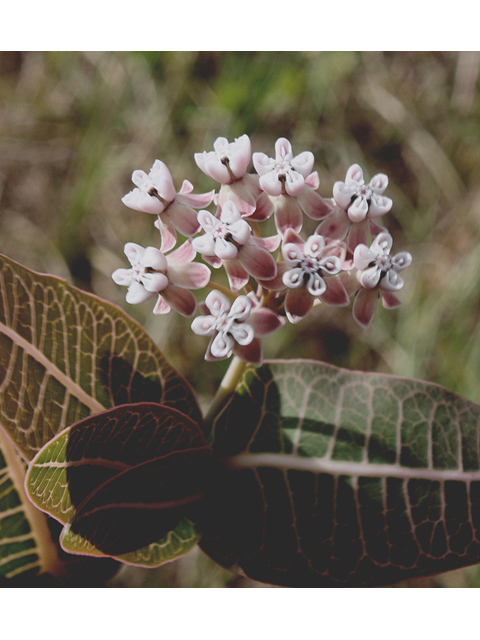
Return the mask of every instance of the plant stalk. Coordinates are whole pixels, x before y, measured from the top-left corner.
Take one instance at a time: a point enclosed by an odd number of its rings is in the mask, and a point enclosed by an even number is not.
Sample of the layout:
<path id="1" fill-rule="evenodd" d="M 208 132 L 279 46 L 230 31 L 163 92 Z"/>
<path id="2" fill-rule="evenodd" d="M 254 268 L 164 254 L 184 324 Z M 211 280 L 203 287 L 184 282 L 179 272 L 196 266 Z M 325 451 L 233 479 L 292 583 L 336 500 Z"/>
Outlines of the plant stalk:
<path id="1" fill-rule="evenodd" d="M 209 428 L 212 426 L 213 422 L 225 405 L 230 396 L 234 391 L 237 384 L 247 365 L 245 361 L 238 357 L 234 356 L 216 393 L 208 410 L 205 420 L 205 425 Z"/>

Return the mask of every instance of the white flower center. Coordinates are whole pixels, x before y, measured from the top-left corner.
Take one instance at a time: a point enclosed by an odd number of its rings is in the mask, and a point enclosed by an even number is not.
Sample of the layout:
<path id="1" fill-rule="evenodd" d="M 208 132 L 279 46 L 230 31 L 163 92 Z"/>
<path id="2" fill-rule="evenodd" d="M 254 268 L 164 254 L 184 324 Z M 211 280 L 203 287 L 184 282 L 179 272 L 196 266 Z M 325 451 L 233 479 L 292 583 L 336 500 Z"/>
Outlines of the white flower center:
<path id="1" fill-rule="evenodd" d="M 288 174 L 289 174 L 292 169 L 292 165 L 291 164 L 288 160 L 283 159 L 281 160 L 277 160 L 275 163 L 275 169 L 278 175 L 280 176 L 284 176 Z"/>
<path id="2" fill-rule="evenodd" d="M 316 273 L 321 270 L 321 266 L 318 260 L 311 256 L 307 256 L 299 262 L 299 266 L 305 274 L 311 274 Z"/>
<path id="3" fill-rule="evenodd" d="M 376 258 L 375 263 L 376 265 L 381 271 L 386 273 L 386 272 L 390 270 L 392 266 L 392 260 L 390 256 L 386 255 L 381 255 Z"/>
<path id="4" fill-rule="evenodd" d="M 361 185 L 363 186 L 358 187 L 356 191 L 356 196 L 363 196 L 368 200 L 372 198 L 373 193 L 371 189 L 366 185 Z"/>
<path id="5" fill-rule="evenodd" d="M 214 238 L 224 238 L 230 233 L 229 228 L 229 224 L 218 220 L 211 228 L 210 232 Z"/>
<path id="6" fill-rule="evenodd" d="M 232 327 L 235 322 L 235 319 L 231 318 L 228 313 L 224 313 L 217 317 L 213 327 L 216 331 L 221 332 L 225 334 L 229 333 Z"/>

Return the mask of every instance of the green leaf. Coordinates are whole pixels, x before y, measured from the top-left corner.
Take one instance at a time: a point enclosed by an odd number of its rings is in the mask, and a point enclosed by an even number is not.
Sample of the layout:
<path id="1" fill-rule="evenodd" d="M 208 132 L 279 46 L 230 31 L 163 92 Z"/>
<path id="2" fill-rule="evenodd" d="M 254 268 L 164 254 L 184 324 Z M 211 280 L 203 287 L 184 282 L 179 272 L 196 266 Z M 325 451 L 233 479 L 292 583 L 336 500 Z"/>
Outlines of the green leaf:
<path id="1" fill-rule="evenodd" d="M 62 571 L 62 564 L 59 559 L 46 522 L 46 516 L 35 508 L 26 497 L 23 486 L 25 477 L 25 465 L 6 436 L 0 431 L 0 577 L 9 578 L 28 574 L 33 575 L 43 573 L 48 573 L 56 575 Z"/>
<path id="2" fill-rule="evenodd" d="M 313 361 L 273 361 L 257 369 L 248 367 L 231 400 L 214 424 L 214 452 L 223 458 L 224 474 L 211 498 L 209 524 L 200 546 L 218 563 L 260 581 L 296 587 L 375 586 L 394 584 L 410 577 L 429 575 L 480 562 L 480 407 L 432 383 L 386 375 L 347 371 Z"/>
<path id="3" fill-rule="evenodd" d="M 31 460 L 38 450 L 63 429 L 87 416 L 121 404 L 141 402 L 153 402 L 174 407 L 197 422 L 201 422 L 201 414 L 190 386 L 166 361 L 156 346 L 142 328 L 117 307 L 79 290 L 58 278 L 33 272 L 5 257 L 0 255 L 0 423 L 27 460 Z"/>
<path id="4" fill-rule="evenodd" d="M 151 403 L 138 403 L 118 407 L 86 418 L 60 433 L 41 449 L 31 462 L 26 480 L 27 492 L 35 505 L 66 525 L 60 540 L 65 550 L 88 555 L 107 555 L 129 563 L 152 565 L 181 555 L 199 539 L 193 524 L 199 515 L 205 484 L 212 470 L 212 453 L 198 424 L 175 409 Z"/>
<path id="5" fill-rule="evenodd" d="M 195 524 L 187 518 L 183 517 L 176 527 L 160 540 L 138 550 L 116 557 L 116 559 L 124 563 L 133 565 L 153 568 L 180 557 L 186 553 L 198 542 L 200 535 Z M 102 552 L 78 534 L 73 533 L 69 525 L 65 525 L 60 538 L 61 547 L 69 553 L 91 556 L 105 556 Z"/>

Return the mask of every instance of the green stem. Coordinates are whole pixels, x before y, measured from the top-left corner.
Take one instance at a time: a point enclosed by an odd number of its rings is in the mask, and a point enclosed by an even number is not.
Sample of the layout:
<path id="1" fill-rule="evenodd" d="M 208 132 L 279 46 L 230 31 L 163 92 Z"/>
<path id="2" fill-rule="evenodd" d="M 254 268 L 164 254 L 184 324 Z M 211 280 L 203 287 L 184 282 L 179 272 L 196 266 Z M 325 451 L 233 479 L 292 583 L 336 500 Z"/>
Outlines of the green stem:
<path id="1" fill-rule="evenodd" d="M 231 290 L 224 286 L 216 283 L 212 281 L 208 282 L 210 283 L 207 283 L 206 287 L 213 290 L 217 290 L 223 293 L 228 297 L 233 300 L 235 300 L 238 296 L 231 291 Z"/>
<path id="2" fill-rule="evenodd" d="M 237 384 L 247 365 L 245 361 L 235 356 L 234 356 L 229 366 L 205 417 L 205 425 L 209 427 L 213 424 L 213 422 L 225 405 L 230 396 L 234 391 Z"/>

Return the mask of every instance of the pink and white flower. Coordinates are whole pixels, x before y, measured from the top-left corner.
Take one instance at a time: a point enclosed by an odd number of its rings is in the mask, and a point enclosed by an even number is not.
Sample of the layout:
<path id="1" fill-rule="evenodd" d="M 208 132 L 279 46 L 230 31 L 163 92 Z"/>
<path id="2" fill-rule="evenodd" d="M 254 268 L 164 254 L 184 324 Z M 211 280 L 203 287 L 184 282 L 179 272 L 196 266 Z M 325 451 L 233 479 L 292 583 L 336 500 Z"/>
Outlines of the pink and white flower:
<path id="1" fill-rule="evenodd" d="M 255 195 L 260 195 L 257 176 L 246 174 L 252 155 L 250 138 L 244 134 L 230 143 L 223 137 L 219 137 L 214 143 L 214 151 L 199 153 L 194 154 L 195 161 L 199 168 L 207 175 L 222 185 L 216 201 L 220 209 L 228 199 L 234 201 L 242 216 L 248 216 L 254 213 L 256 209 Z"/>
<path id="2" fill-rule="evenodd" d="M 229 184 L 242 178 L 246 174 L 252 155 L 250 138 L 247 135 L 243 135 L 230 144 L 227 139 L 223 137 L 218 137 L 214 143 L 214 151 L 199 153 L 194 154 L 195 161 L 199 168 L 207 175 L 221 184 Z"/>
<path id="3" fill-rule="evenodd" d="M 265 247 L 269 246 L 269 239 L 256 239 L 252 234 L 250 225 L 242 217 L 237 207 L 233 201 L 227 200 L 224 205 L 218 218 L 205 210 L 198 212 L 198 221 L 205 233 L 193 239 L 193 246 L 203 257 L 210 264 L 215 268 L 219 268 L 223 264 L 226 269 L 232 291 L 236 292 L 246 284 L 250 276 L 267 280 L 276 276 L 276 265 L 273 258 Z M 271 241 L 272 249 L 276 245 Z"/>
<path id="4" fill-rule="evenodd" d="M 311 152 L 306 151 L 294 157 L 290 142 L 285 138 L 279 138 L 275 144 L 275 159 L 269 157 L 263 153 L 253 153 L 253 162 L 256 170 L 260 177 L 259 183 L 261 188 L 270 196 L 278 196 L 283 194 L 287 194 L 296 197 L 304 190 L 305 179 L 311 172 L 314 162 L 314 157 Z"/>
<path id="5" fill-rule="evenodd" d="M 158 215 L 158 219 L 155 224 L 162 234 L 162 244 L 161 248 L 164 253 L 175 246 L 177 236 L 176 231 L 187 237 L 193 236 L 199 229 L 196 209 L 208 206 L 213 199 L 214 191 L 203 194 L 192 194 L 193 185 L 185 179 L 180 190 L 176 192 L 171 174 L 166 165 L 161 161 L 156 159 L 148 175 L 142 170 L 135 170 L 132 175 L 132 181 L 137 187 L 122 198 L 122 202 L 128 207 L 132 209 Z"/>
<path id="6" fill-rule="evenodd" d="M 366 186 L 363 171 L 358 164 L 353 164 L 347 171 L 345 182 L 338 181 L 334 184 L 333 191 L 333 196 L 337 204 L 343 209 L 347 211 L 349 219 L 354 223 L 363 221 L 366 217 L 373 218 L 379 217 L 390 211 L 393 201 L 389 198 L 382 195 L 388 185 L 388 177 L 384 174 L 376 174 Z"/>
<path id="7" fill-rule="evenodd" d="M 357 246 L 354 253 L 354 265 L 357 269 L 357 278 L 361 286 L 356 295 L 353 307 L 353 314 L 356 321 L 364 327 L 368 327 L 373 317 L 380 297 L 385 308 L 396 308 L 402 304 L 395 294 L 404 286 L 404 280 L 398 273 L 411 265 L 412 257 L 408 251 L 401 252 L 394 256 L 390 255 L 393 242 L 391 235 L 385 232 L 379 234 L 369 248 L 364 243 Z"/>
<path id="8" fill-rule="evenodd" d="M 253 162 L 256 170 L 259 175 L 259 187 L 270 196 L 274 204 L 276 226 L 279 232 L 283 235 L 289 228 L 299 232 L 303 223 L 302 209 L 312 219 L 320 220 L 331 213 L 332 207 L 315 191 L 319 185 L 318 172 L 311 173 L 315 159 L 311 152 L 306 151 L 294 157 L 290 142 L 284 138 L 279 138 L 275 144 L 275 159 L 269 157 L 263 153 L 253 153 Z"/>
<path id="9" fill-rule="evenodd" d="M 287 234 L 282 251 L 285 266 L 282 270 L 282 280 L 287 289 L 285 301 L 285 309 L 288 319 L 293 323 L 297 322 L 305 316 L 312 307 L 315 299 L 331 305 L 344 306 L 349 305 L 349 297 L 340 279 L 331 277 L 341 273 L 346 253 L 345 244 L 336 242 L 327 244 L 324 238 L 319 235 L 312 235 L 305 241 L 293 231 Z"/>
<path id="10" fill-rule="evenodd" d="M 388 177 L 384 174 L 376 174 L 366 186 L 363 171 L 358 164 L 353 164 L 347 171 L 345 182 L 337 181 L 333 188 L 333 207 L 331 215 L 322 222 L 317 230 L 321 234 L 332 239 L 346 240 L 352 254 L 358 244 L 364 244 L 368 241 L 369 233 L 375 236 L 386 231 L 373 220 L 389 212 L 393 204 L 391 199 L 382 195 L 388 185 Z"/>
<path id="11" fill-rule="evenodd" d="M 212 337 L 205 356 L 206 361 L 221 360 L 228 358 L 234 353 L 241 358 L 253 364 L 260 365 L 263 358 L 260 337 L 276 330 L 283 324 L 283 320 L 272 310 L 258 306 L 258 302 L 249 296 L 239 296 L 231 304 L 227 297 L 219 291 L 212 290 L 201 307 L 203 315 L 194 319 L 191 326 L 194 333 Z"/>
<path id="12" fill-rule="evenodd" d="M 172 307 L 183 316 L 191 317 L 196 311 L 196 300 L 194 294 L 189 290 L 203 288 L 210 281 L 210 269 L 205 265 L 198 263 L 192 262 L 196 254 L 191 242 L 187 240 L 183 245 L 168 255 L 153 247 L 145 248 L 135 243 L 126 243 L 125 248 L 125 253 L 131 265 L 131 269 L 118 269 L 112 274 L 112 278 L 116 284 L 128 287 L 126 301 L 131 304 L 138 304 L 146 301 L 158 294 L 157 302 L 153 311 L 157 314 L 168 313 Z"/>

